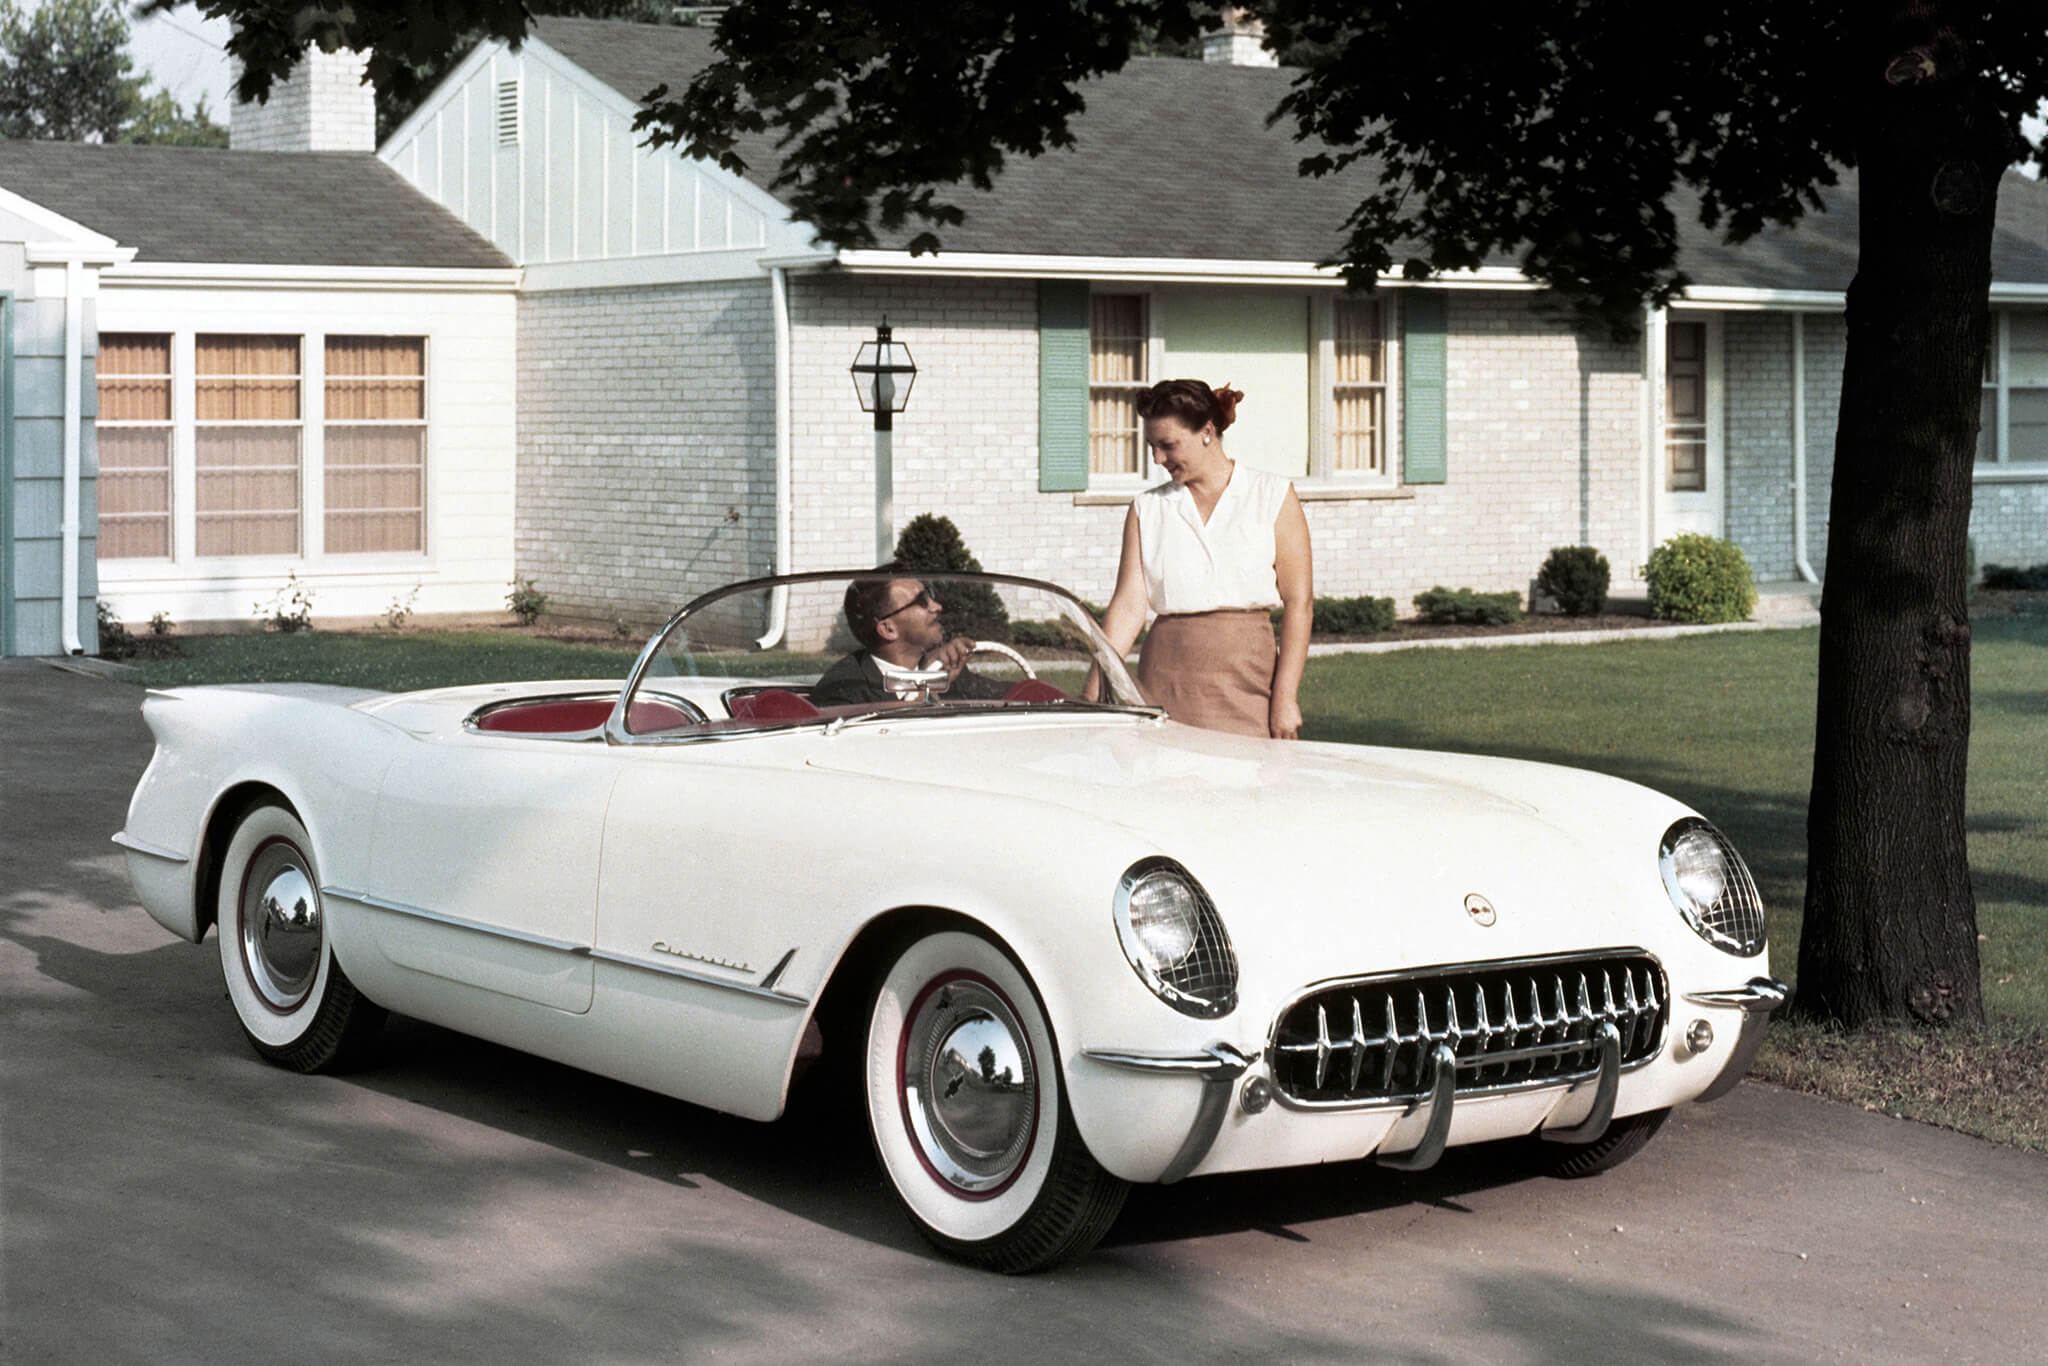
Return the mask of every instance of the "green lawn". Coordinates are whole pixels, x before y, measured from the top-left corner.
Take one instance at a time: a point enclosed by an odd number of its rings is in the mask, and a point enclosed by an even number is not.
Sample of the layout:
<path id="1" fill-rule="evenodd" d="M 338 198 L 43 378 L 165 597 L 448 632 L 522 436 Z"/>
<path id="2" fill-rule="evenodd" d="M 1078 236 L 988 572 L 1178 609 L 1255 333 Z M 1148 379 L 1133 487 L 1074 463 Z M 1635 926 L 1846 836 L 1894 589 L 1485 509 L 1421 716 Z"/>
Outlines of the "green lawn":
<path id="1" fill-rule="evenodd" d="M 1676 795 L 1721 825 L 1749 860 L 1770 909 L 1774 972 L 1792 980 L 1805 864 L 1804 812 L 1810 772 L 1818 631 L 1810 628 L 1581 645 L 1535 645 L 1463 650 L 1420 649 L 1316 659 L 1309 668 L 1302 695 L 1307 738 L 1500 754 L 1569 764 L 1622 776 Z M 2048 714 L 2048 614 L 1986 616 L 1975 623 L 1968 825 L 1990 1031 L 1972 1038 L 1902 1033 L 1848 1038 L 1778 1025 L 1756 1070 L 1772 1080 L 2048 1151 Z M 522 678 L 622 677 L 634 651 L 483 632 L 388 634 L 250 635 L 189 640 L 185 658 L 142 662 L 137 671 L 151 686 L 230 680 L 313 680 L 397 689 Z"/>

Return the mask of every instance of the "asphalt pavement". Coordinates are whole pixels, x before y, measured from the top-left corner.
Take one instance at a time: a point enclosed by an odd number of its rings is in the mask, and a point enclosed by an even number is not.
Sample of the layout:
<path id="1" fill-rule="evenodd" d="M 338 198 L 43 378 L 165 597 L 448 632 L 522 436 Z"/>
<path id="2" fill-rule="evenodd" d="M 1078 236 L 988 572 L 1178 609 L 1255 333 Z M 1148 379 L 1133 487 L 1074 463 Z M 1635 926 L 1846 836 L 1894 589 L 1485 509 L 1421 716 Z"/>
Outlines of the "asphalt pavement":
<path id="1" fill-rule="evenodd" d="M 34 661 L 0 660 L 0 1360 L 19 1363 L 538 1362 L 1002 1361 L 1532 1363 L 2037 1363 L 2048 1340 L 2048 1159 L 1754 1084 L 1677 1114 L 1641 1155 L 1606 1176 L 1575 1183 L 1525 1175 L 1496 1148 L 1454 1152 L 1434 1171 L 1408 1177 L 1361 1164 L 1139 1188 L 1103 1247 L 1075 1266 L 1039 1277 L 1006 1280 L 941 1261 L 921 1244 L 885 1190 L 859 1129 L 735 1120 L 427 1026 L 396 1020 L 372 1069 L 340 1077 L 297 1077 L 263 1065 L 245 1045 L 221 987 L 214 944 L 177 943 L 134 904 L 112 835 L 150 751 L 135 685 Z"/>

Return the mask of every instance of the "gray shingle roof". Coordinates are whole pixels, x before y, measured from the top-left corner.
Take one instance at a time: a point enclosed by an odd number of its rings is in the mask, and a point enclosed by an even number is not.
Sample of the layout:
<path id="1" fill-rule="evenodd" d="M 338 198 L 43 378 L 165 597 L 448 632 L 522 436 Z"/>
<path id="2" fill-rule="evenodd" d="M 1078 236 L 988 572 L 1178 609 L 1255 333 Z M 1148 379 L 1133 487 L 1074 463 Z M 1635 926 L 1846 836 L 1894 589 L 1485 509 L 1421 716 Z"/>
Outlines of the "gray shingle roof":
<path id="1" fill-rule="evenodd" d="M 502 252 L 369 153 L 287 153 L 175 147 L 0 141 L 0 186 L 137 251 L 137 262 L 426 268 L 503 268 L 512 264 Z"/>
<path id="2" fill-rule="evenodd" d="M 1291 138 L 1291 121 L 1268 127 L 1266 119 L 1286 92 L 1293 72 L 1143 57 L 1084 88 L 1088 108 L 1074 123 L 1075 146 L 1034 159 L 1013 157 L 991 191 L 962 193 L 968 221 L 940 234 L 948 251 L 1084 256 L 1300 262 L 1322 260 L 1342 244 L 1341 227 L 1371 171 L 1360 166 L 1344 177 L 1305 180 L 1295 170 L 1305 149 Z M 1774 229 L 1733 248 L 1681 211 L 1681 263 L 1696 284 L 1794 290 L 1843 290 L 1858 258 L 1854 175 L 1824 194 L 1828 211 L 1810 215 L 1793 230 Z M 535 36 L 635 103 L 662 82 L 678 90 L 713 58 L 708 30 L 553 17 L 535 20 Z M 2002 186 L 1993 278 L 2003 282 L 2048 282 L 2048 186 L 2013 175 Z M 1217 172 L 1201 183 L 1200 214 L 1160 208 L 1170 166 L 1186 158 L 1191 142 Z M 781 163 L 770 140 L 756 138 L 741 143 L 751 182 L 768 189 Z"/>

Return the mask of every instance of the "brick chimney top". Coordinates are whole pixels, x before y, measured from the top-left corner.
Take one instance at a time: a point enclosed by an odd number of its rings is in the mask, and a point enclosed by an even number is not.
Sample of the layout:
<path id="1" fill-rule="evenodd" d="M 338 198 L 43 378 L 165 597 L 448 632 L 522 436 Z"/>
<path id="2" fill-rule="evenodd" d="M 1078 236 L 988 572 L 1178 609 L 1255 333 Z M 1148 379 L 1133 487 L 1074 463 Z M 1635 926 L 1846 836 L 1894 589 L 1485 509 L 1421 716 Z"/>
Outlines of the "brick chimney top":
<path id="1" fill-rule="evenodd" d="M 1264 46 L 1265 35 L 1262 21 L 1248 14 L 1241 7 L 1228 7 L 1219 14 L 1219 26 L 1203 36 L 1203 58 L 1205 62 L 1250 66 L 1273 67 L 1278 65 L 1278 58 Z"/>
<path id="2" fill-rule="evenodd" d="M 230 114 L 230 146 L 241 151 L 374 151 L 376 147 L 376 114 L 373 88 L 362 81 L 368 58 L 354 51 L 325 52 L 314 45 L 286 79 L 274 84 L 264 104 L 234 102 Z"/>

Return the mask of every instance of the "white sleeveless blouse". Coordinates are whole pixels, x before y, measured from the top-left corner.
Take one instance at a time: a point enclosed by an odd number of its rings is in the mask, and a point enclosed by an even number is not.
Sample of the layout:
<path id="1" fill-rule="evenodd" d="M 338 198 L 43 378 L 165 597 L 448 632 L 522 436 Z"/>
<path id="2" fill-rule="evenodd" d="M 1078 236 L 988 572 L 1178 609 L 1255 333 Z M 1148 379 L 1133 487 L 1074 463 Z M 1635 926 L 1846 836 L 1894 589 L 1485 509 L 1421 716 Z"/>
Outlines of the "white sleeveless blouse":
<path id="1" fill-rule="evenodd" d="M 1159 614 L 1182 614 L 1228 609 L 1278 607 L 1281 603 L 1277 582 L 1275 523 L 1292 484 L 1287 478 L 1238 464 L 1205 525 L 1188 489 L 1170 481 L 1149 488 L 1134 501 L 1139 530 L 1141 559 L 1150 609 Z"/>

